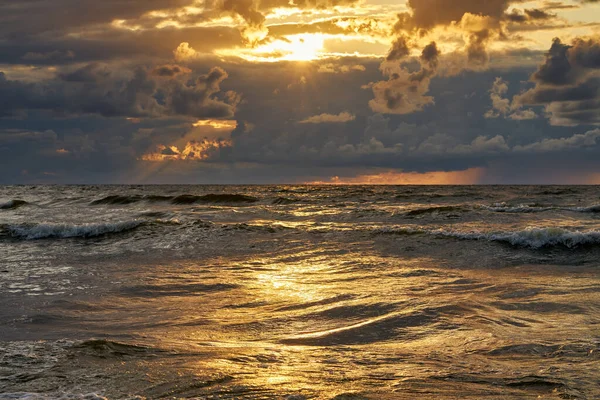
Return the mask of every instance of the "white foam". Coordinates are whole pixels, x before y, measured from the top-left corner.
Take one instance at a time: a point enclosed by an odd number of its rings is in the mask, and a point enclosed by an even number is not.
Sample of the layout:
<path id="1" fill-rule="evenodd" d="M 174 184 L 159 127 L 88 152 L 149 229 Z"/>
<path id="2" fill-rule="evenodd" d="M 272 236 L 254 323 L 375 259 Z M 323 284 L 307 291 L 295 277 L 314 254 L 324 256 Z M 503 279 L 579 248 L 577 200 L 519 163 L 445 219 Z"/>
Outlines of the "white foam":
<path id="1" fill-rule="evenodd" d="M 600 213 L 600 205 L 596 205 L 584 207 L 570 207 L 548 206 L 540 206 L 522 205 L 510 206 L 503 203 L 498 203 L 491 206 L 481 205 L 477 206 L 476 208 L 484 209 L 489 211 L 503 213 L 535 213 L 555 210 L 562 211 L 567 211 L 585 213 Z"/>
<path id="2" fill-rule="evenodd" d="M 48 238 L 73 238 L 78 237 L 87 238 L 99 236 L 111 233 L 115 233 L 122 232 L 134 229 L 143 224 L 143 221 L 133 220 L 113 223 L 90 223 L 78 225 L 68 224 L 54 224 L 50 223 L 32 224 L 8 225 L 4 228 L 9 232 L 10 236 L 27 240 L 32 240 Z"/>
<path id="3" fill-rule="evenodd" d="M 563 228 L 529 228 L 523 231 L 495 233 L 486 235 L 486 240 L 506 242 L 516 246 L 522 246 L 536 248 L 551 246 L 564 246 L 570 248 L 577 247 L 583 245 L 600 244 L 600 231 L 570 231 Z"/>
<path id="4" fill-rule="evenodd" d="M 592 205 L 594 206 L 582 207 L 576 207 L 566 208 L 566 210 L 579 212 L 588 213 L 600 213 L 600 205 Z"/>
<path id="5" fill-rule="evenodd" d="M 575 230 L 571 231 L 563 228 L 548 228 L 532 227 L 519 231 L 503 231 L 493 232 L 471 231 L 466 232 L 457 230 L 437 229 L 432 230 L 416 227 L 396 226 L 396 227 L 377 228 L 376 232 L 381 233 L 414 234 L 425 234 L 434 236 L 449 237 L 464 240 L 482 240 L 496 242 L 503 242 L 514 246 L 534 248 L 536 249 L 545 247 L 562 246 L 569 248 L 573 248 L 584 245 L 600 244 L 600 231 L 593 230 L 589 231 L 579 231 Z"/>

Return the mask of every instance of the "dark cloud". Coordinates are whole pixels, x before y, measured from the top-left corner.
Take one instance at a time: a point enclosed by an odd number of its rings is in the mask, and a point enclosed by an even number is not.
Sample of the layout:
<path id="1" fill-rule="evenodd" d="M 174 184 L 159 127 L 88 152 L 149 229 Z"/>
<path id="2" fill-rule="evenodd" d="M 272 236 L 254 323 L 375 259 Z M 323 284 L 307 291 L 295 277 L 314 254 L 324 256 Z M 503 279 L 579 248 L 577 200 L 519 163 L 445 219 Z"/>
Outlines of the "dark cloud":
<path id="1" fill-rule="evenodd" d="M 202 75 L 192 81 L 183 81 L 174 77 L 156 77 L 143 67 L 138 67 L 131 71 L 110 71 L 108 67 L 97 64 L 91 64 L 72 71 L 59 72 L 57 80 L 34 83 L 29 83 L 7 79 L 4 73 L 0 73 L 0 109 L 6 115 L 11 115 L 20 111 L 35 110 L 46 110 L 62 114 L 97 114 L 107 117 L 161 117 L 175 115 L 197 118 L 228 118 L 233 116 L 239 98 L 229 93 L 224 94 L 225 99 L 219 99 L 220 85 L 227 77 L 227 73 L 219 67 L 212 68 L 208 74 Z"/>
<path id="2" fill-rule="evenodd" d="M 205 3 L 209 8 L 223 13 L 227 13 L 240 16 L 245 20 L 247 24 L 253 27 L 261 27 L 265 20 L 265 13 L 276 8 L 296 8 L 305 9 L 310 8 L 325 9 L 337 6 L 355 4 L 359 0 L 297 0 L 293 1 L 285 0 L 210 0 Z"/>
<path id="3" fill-rule="evenodd" d="M 489 58 L 487 46 L 494 36 L 501 36 L 500 23 L 509 5 L 520 0 L 460 0 L 456 1 L 434 0 L 408 0 L 410 13 L 400 13 L 394 28 L 396 36 L 386 60 L 388 62 L 402 60 L 411 52 L 407 37 L 423 35 L 427 31 L 437 26 L 453 26 L 462 30 L 466 37 L 466 50 L 467 62 L 447 70 L 460 70 L 466 67 L 473 69 L 482 69 L 488 66 Z M 382 69 L 390 78 L 386 81 L 371 84 L 376 98 L 369 103 L 375 112 L 405 114 L 423 110 L 424 107 L 433 103 L 435 98 L 427 95 L 430 79 L 437 74 L 439 53 L 436 45 L 433 43 L 424 49 L 421 58 L 422 69 L 418 72 L 410 74 L 401 66 L 398 71 L 390 72 L 389 67 L 383 63 Z"/>
<path id="4" fill-rule="evenodd" d="M 557 17 L 557 15 L 553 13 L 540 9 L 526 9 L 522 11 L 515 9 L 513 9 L 511 13 L 504 14 L 504 19 L 514 23 L 525 23 L 539 21 L 545 21 L 550 20 Z"/>
<path id="5" fill-rule="evenodd" d="M 511 30 L 545 29 L 559 22 L 550 11 L 566 5 L 555 3 L 506 14 L 519 0 L 409 0 L 409 13 L 400 14 L 387 60 L 345 57 L 305 63 L 254 63 L 206 56 L 217 49 L 232 49 L 245 44 L 239 27 L 204 24 L 229 14 L 247 27 L 268 29 L 269 35 L 263 42 L 297 33 L 360 34 L 380 39 L 389 29 L 378 17 L 338 16 L 311 22 L 264 26 L 266 14 L 278 7 L 330 9 L 337 5 L 355 5 L 356 0 L 213 0 L 196 11 L 184 12 L 179 8 L 194 3 L 190 0 L 105 0 L 42 0 L 0 1 L 0 64 L 10 64 L 0 76 L 0 182 L 141 182 L 274 182 L 304 180 L 307 175 L 320 177 L 340 171 L 349 176 L 373 168 L 402 169 L 406 171 L 446 171 L 489 166 L 509 174 L 513 165 L 537 166 L 541 172 L 557 167 L 559 158 L 567 165 L 598 166 L 598 132 L 587 127 L 576 128 L 556 126 L 599 123 L 599 40 L 581 38 L 567 45 L 557 41 L 536 73 L 540 53 L 526 49 L 488 53 L 490 42 L 516 40 Z M 206 135 L 228 144 L 211 147 L 204 161 L 182 159 L 178 155 L 187 142 L 201 149 Z M 141 161 L 144 155 L 157 153 L 170 160 L 151 169 L 156 173 L 148 178 L 148 161 Z M 198 119 L 236 119 L 223 124 L 224 128 L 191 126 Z M 193 58 L 174 58 L 174 52 L 183 42 L 195 50 Z M 447 43 L 463 47 L 455 54 L 439 54 Z M 539 118 L 527 105 L 543 107 L 550 119 Z M 435 35 L 439 42 L 424 46 Z M 489 111 L 497 118 L 484 118 Z"/>
<path id="6" fill-rule="evenodd" d="M 192 71 L 188 68 L 177 65 L 162 65 L 154 68 L 151 72 L 153 75 L 161 77 L 174 77 L 179 75 L 188 74 Z"/>
<path id="7" fill-rule="evenodd" d="M 557 17 L 556 16 L 556 14 L 551 13 L 541 9 L 525 9 L 525 13 L 528 17 L 529 19 L 534 20 L 545 20 L 549 19 Z"/>
<path id="8" fill-rule="evenodd" d="M 381 66 L 389 77 L 387 81 L 382 81 L 370 84 L 375 98 L 368 103 L 373 111 L 382 113 L 399 114 L 407 114 L 423 110 L 424 107 L 433 103 L 433 97 L 427 95 L 431 78 L 436 75 L 438 64 L 439 51 L 435 42 L 432 42 L 423 49 L 420 59 L 421 63 L 420 71 L 410 73 L 407 68 L 397 65 L 388 67 L 385 63 Z"/>
<path id="9" fill-rule="evenodd" d="M 547 54 L 545 63 L 541 65 L 538 71 L 532 76 L 533 80 L 542 84 L 563 85 L 573 83 L 575 78 L 572 73 L 572 66 L 567 55 L 571 46 L 563 44 L 560 39 L 555 38 L 551 47 Z"/>
<path id="10" fill-rule="evenodd" d="M 437 68 L 438 64 L 438 59 L 440 55 L 440 52 L 435 41 L 426 46 L 423 50 L 420 58 L 422 62 L 428 65 L 432 69 Z"/>
<path id="11" fill-rule="evenodd" d="M 516 106 L 527 105 L 540 105 L 545 107 L 552 124 L 559 125 L 600 124 L 600 77 L 596 75 L 600 67 L 600 41 L 596 38 L 587 39 L 577 38 L 569 45 L 564 44 L 557 37 L 553 42 L 545 61 L 533 75 L 531 79 L 537 86 L 515 97 L 513 101 Z"/>
<path id="12" fill-rule="evenodd" d="M 370 93 L 355 84 L 363 79 L 365 83 L 378 77 L 378 62 L 371 60 L 355 60 L 365 66 L 365 71 L 358 74 L 319 74 L 317 64 L 284 68 L 280 65 L 225 64 L 229 79 L 224 81 L 225 74 L 218 70 L 199 76 L 194 72 L 176 79 L 154 78 L 147 69 L 145 80 L 154 81 L 157 88 L 167 89 L 166 84 L 203 87 L 227 92 L 226 82 L 233 81 L 246 100 L 236 111 L 237 127 L 231 134 L 231 145 L 212 149 L 209 160 L 166 161 L 154 166 L 140 160 L 144 154 L 155 152 L 158 144 L 166 157 L 177 158 L 176 151 L 169 146 L 202 141 L 202 134 L 195 136 L 191 121 L 180 118 L 142 118 L 135 122 L 121 117 L 106 118 L 89 114 L 57 120 L 45 112 L 28 109 L 28 120 L 6 119 L 0 121 L 0 155 L 7 166 L 0 174 L 1 182 L 192 182 L 213 183 L 305 181 L 343 174 L 352 176 L 376 168 L 421 172 L 456 170 L 494 165 L 495 182 L 505 178 L 500 172 L 514 164 L 529 165 L 535 160 L 539 168 L 560 165 L 556 159 L 562 156 L 565 164 L 577 165 L 598 155 L 597 135 L 584 128 L 578 130 L 547 126 L 545 120 L 517 121 L 506 119 L 486 120 L 483 116 L 490 103 L 488 89 L 498 72 L 466 72 L 458 76 L 429 80 L 429 91 L 437 100 L 418 113 L 399 115 L 372 114 L 367 105 Z M 350 109 L 356 118 L 343 124 L 297 124 L 307 116 L 340 111 Z M 105 85 L 119 77 L 124 84 L 133 78 L 115 66 L 100 64 L 111 71 L 110 76 L 98 83 L 57 81 L 70 87 Z M 515 86 L 506 96 L 513 94 L 532 71 L 524 70 L 517 73 L 505 72 L 504 78 Z M 427 70 L 438 52 L 432 46 L 422 51 L 419 63 Z M 418 66 L 407 66 L 412 73 L 419 73 Z M 194 71 L 207 70 L 199 66 L 189 66 Z M 305 77 L 304 83 L 288 86 L 290 82 L 299 82 Z M 540 179 L 537 174 L 529 179 Z"/>
<path id="13" fill-rule="evenodd" d="M 470 34 L 467 49 L 467 54 L 468 62 L 473 65 L 482 66 L 486 66 L 489 60 L 489 56 L 487 52 L 487 42 L 489 41 L 491 33 L 489 29 L 484 29 Z"/>
<path id="14" fill-rule="evenodd" d="M 412 11 L 412 16 L 407 22 L 410 24 L 406 27 L 412 27 L 428 29 L 438 25 L 447 25 L 451 23 L 460 21 L 466 13 L 477 15 L 488 16 L 496 19 L 500 19 L 510 4 L 512 0 L 457 0 L 453 1 L 441 0 L 409 0 L 408 4 Z"/>
<path id="15" fill-rule="evenodd" d="M 179 115 L 192 116 L 199 119 L 206 118 L 228 118 L 233 116 L 235 108 L 240 99 L 233 97 L 233 102 L 226 102 L 217 99 L 213 96 L 220 92 L 220 85 L 228 76 L 227 72 L 221 68 L 215 67 L 207 74 L 198 77 L 196 81 L 190 84 L 183 84 L 178 81 L 173 81 L 173 85 L 167 94 L 165 102 L 168 110 L 175 115 Z"/>
<path id="16" fill-rule="evenodd" d="M 61 79 L 68 82 L 97 82 L 101 80 L 105 79 L 109 77 L 111 73 L 106 66 L 96 63 L 91 63 L 73 71 L 67 72 L 60 72 L 57 76 Z"/>
<path id="17" fill-rule="evenodd" d="M 92 32 L 86 33 L 75 37 L 65 32 L 56 35 L 36 37 L 35 40 L 19 38 L 6 41 L 0 40 L 0 63 L 5 64 L 51 65 L 75 64 L 94 61 L 103 62 L 118 60 L 123 60 L 157 58 L 166 63 L 172 59 L 174 50 L 183 42 L 187 42 L 200 53 L 209 53 L 218 48 L 241 46 L 243 41 L 238 29 L 231 27 L 195 27 L 178 29 L 174 28 L 152 29 L 135 32 L 127 30 L 105 27 Z M 62 56 L 42 56 L 56 54 Z"/>
<path id="18" fill-rule="evenodd" d="M 195 0 L 105 0 L 101 1 L 93 0 L 20 0 L 16 2 L 9 0 L 1 0 L 0 5 L 0 38 L 8 39 L 14 39 L 21 36 L 30 36 L 42 33 L 61 31 L 67 31 L 91 25 L 110 23 L 115 20 L 124 20 L 139 17 L 150 11 L 170 9 L 192 5 Z"/>
<path id="19" fill-rule="evenodd" d="M 387 61 L 391 61 L 402 60 L 410 54 L 410 49 L 407 40 L 406 36 L 403 35 L 396 38 L 393 43 L 391 48 L 386 58 Z"/>

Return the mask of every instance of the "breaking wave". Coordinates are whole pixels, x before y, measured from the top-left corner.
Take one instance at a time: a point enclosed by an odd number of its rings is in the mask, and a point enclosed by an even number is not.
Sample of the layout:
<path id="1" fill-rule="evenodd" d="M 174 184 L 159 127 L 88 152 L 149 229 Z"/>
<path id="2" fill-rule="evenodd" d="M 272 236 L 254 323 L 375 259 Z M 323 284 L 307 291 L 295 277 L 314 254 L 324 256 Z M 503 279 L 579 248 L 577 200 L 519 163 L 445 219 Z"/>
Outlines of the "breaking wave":
<path id="1" fill-rule="evenodd" d="M 143 225 L 144 221 L 133 220 L 113 223 L 90 223 L 77 225 L 69 224 L 53 224 L 49 223 L 5 225 L 3 230 L 12 238 L 27 240 L 33 240 L 55 238 L 91 238 L 133 230 Z"/>
<path id="2" fill-rule="evenodd" d="M 513 246 L 535 248 L 535 249 L 547 247 L 561 247 L 574 248 L 587 245 L 600 244 L 600 231 L 571 231 L 561 228 L 529 228 L 521 231 L 490 233 L 471 232 L 467 233 L 439 231 L 439 235 L 446 236 L 455 237 L 459 239 L 474 240 L 484 240 L 507 243 Z"/>
<path id="3" fill-rule="evenodd" d="M 174 204 L 183 204 L 206 203 L 254 203 L 258 201 L 258 199 L 254 197 L 245 195 L 237 194 L 208 194 L 200 196 L 192 195 L 181 195 L 174 198 L 170 201 Z"/>
<path id="4" fill-rule="evenodd" d="M 0 209 L 3 210 L 15 209 L 28 204 L 28 202 L 21 200 L 10 200 L 10 201 L 2 203 L 0 203 Z"/>
<path id="5" fill-rule="evenodd" d="M 135 195 L 129 196 L 111 195 L 98 200 L 95 200 L 90 203 L 92 205 L 125 205 L 135 203 L 143 200 L 144 198 L 143 196 L 139 196 Z"/>
<path id="6" fill-rule="evenodd" d="M 195 195 L 183 194 L 185 195 L 173 196 L 149 195 L 144 196 L 140 195 L 131 195 L 127 196 L 115 195 L 111 195 L 91 202 L 90 205 L 127 205 L 145 201 L 153 203 L 160 202 L 170 202 L 173 204 L 180 205 L 200 203 L 253 203 L 259 201 L 257 198 L 245 195 L 237 194 L 219 194 Z"/>
<path id="7" fill-rule="evenodd" d="M 278 197 L 272 201 L 272 204 L 277 205 L 288 205 L 297 203 L 301 200 L 282 197 Z"/>
<path id="8" fill-rule="evenodd" d="M 506 243 L 516 247 L 525 247 L 534 249 L 538 249 L 550 247 L 563 247 L 571 249 L 583 246 L 595 245 L 600 244 L 600 231 L 572 231 L 562 228 L 529 228 L 524 230 L 518 231 L 483 232 L 477 231 L 465 232 L 442 229 L 431 230 L 415 227 L 391 227 L 378 229 L 376 233 L 387 234 L 396 234 L 405 235 L 424 234 L 442 237 L 446 237 L 464 240 L 480 240 Z"/>
<path id="9" fill-rule="evenodd" d="M 502 204 L 495 204 L 491 206 L 481 205 L 477 206 L 477 208 L 489 211 L 503 213 L 535 213 L 551 211 L 567 211 L 583 213 L 600 213 L 600 205 L 596 205 L 584 207 L 567 207 L 551 206 L 536 204 L 526 205 L 518 205 L 512 206 L 501 203 Z"/>
<path id="10" fill-rule="evenodd" d="M 435 206 L 437 207 L 422 208 L 409 211 L 405 214 L 408 216 L 418 216 L 422 215 L 438 213 L 453 212 L 458 212 L 465 211 L 465 208 L 461 206 Z"/>

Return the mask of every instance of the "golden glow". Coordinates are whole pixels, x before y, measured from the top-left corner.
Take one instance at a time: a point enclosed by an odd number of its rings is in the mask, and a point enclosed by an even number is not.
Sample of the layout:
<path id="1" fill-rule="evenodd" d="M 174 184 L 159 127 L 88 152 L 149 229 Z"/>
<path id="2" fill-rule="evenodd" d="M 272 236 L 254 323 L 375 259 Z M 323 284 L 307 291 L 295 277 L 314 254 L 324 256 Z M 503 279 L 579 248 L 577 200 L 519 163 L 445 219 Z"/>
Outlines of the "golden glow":
<path id="1" fill-rule="evenodd" d="M 199 120 L 192 125 L 195 127 L 209 127 L 214 129 L 223 130 L 234 130 L 238 123 L 234 120 Z"/>
<path id="2" fill-rule="evenodd" d="M 284 61 L 309 61 L 317 59 L 321 57 L 324 49 L 324 45 L 327 35 L 321 34 L 298 34 L 286 36 L 281 39 L 277 39 L 267 44 L 262 45 L 249 49 L 225 50 L 217 51 L 217 54 L 224 56 L 237 56 L 249 61 L 263 62 Z"/>
<path id="3" fill-rule="evenodd" d="M 384 57 L 394 36 L 392 32 L 398 13 L 410 11 L 406 1 L 395 2 L 390 0 L 360 0 L 353 4 L 324 7 L 316 7 L 314 3 L 290 0 L 286 6 L 273 8 L 259 2 L 250 2 L 265 20 L 263 24 L 249 24 L 241 15 L 217 7 L 223 2 L 208 2 L 198 1 L 184 7 L 150 11 L 137 18 L 112 20 L 113 28 L 134 31 L 172 29 L 177 30 L 212 27 L 233 28 L 240 31 L 244 43 L 235 42 L 217 45 L 223 47 L 204 50 L 208 54 L 239 57 L 252 62 L 302 61 L 306 62 L 317 59 L 351 56 L 372 57 Z M 443 26 L 433 27 L 410 38 L 416 50 L 435 40 L 443 55 L 464 54 L 468 34 L 490 28 L 495 31 L 499 28 L 515 40 L 502 40 L 498 37 L 491 39 L 487 45 L 489 51 L 502 53 L 508 50 L 518 50 L 525 47 L 531 50 L 546 50 L 553 37 L 583 36 L 593 34 L 598 28 L 594 23 L 597 19 L 597 6 L 587 5 L 583 7 L 564 8 L 553 10 L 559 18 L 536 24 L 523 25 L 467 13 L 462 20 Z M 508 11 L 543 7 L 539 0 L 522 2 L 508 9 Z M 192 51 L 181 51 L 176 54 L 177 61 L 191 60 L 199 55 Z M 76 37 L 86 36 L 88 32 L 69 32 Z M 461 66 L 450 65 L 443 70 L 454 70 Z M 444 63 L 452 63 L 448 56 Z M 580 4 L 573 1 L 567 4 Z M 269 28 L 276 28 L 270 33 Z M 418 49 L 413 54 L 418 56 Z"/>
<path id="4" fill-rule="evenodd" d="M 440 171 L 423 173 L 413 172 L 401 172 L 389 171 L 377 174 L 363 175 L 347 178 L 334 177 L 329 181 L 307 182 L 311 184 L 354 185 L 443 185 L 474 184 L 478 183 L 485 173 L 485 169 L 481 168 L 473 168 L 463 171 Z"/>
<path id="5" fill-rule="evenodd" d="M 198 53 L 192 48 L 188 42 L 182 42 L 173 52 L 175 60 L 180 61 L 186 61 L 191 60 L 198 57 Z"/>
<path id="6" fill-rule="evenodd" d="M 190 141 L 180 150 L 177 146 L 171 145 L 173 146 L 158 145 L 155 152 L 146 154 L 141 157 L 141 160 L 146 161 L 158 162 L 165 161 L 190 160 L 194 160 L 198 161 L 205 160 L 209 157 L 211 153 L 225 147 L 229 147 L 232 145 L 230 141 L 226 140 L 210 140 L 207 139 L 199 141 Z"/>

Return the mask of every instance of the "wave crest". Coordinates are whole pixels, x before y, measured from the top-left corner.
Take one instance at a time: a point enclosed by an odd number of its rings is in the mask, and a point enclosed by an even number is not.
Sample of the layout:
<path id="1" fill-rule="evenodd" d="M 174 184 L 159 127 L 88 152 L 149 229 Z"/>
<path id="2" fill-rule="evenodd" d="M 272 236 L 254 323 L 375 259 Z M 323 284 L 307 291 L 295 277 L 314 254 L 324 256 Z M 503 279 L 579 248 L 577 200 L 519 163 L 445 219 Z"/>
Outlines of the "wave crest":
<path id="1" fill-rule="evenodd" d="M 254 197 L 245 195 L 237 194 L 208 194 L 200 196 L 192 195 L 181 195 L 173 198 L 171 201 L 174 204 L 183 204 L 206 203 L 254 203 L 258 201 L 258 199 Z"/>
<path id="2" fill-rule="evenodd" d="M 23 206 L 28 204 L 28 202 L 21 200 L 15 199 L 4 203 L 0 203 L 0 209 L 3 210 L 15 209 Z"/>
<path id="3" fill-rule="evenodd" d="M 180 205 L 200 203 L 252 203 L 260 201 L 256 197 L 239 194 L 218 194 L 196 195 L 184 194 L 182 195 L 174 196 L 152 195 L 131 195 L 127 196 L 117 195 L 110 195 L 103 198 L 92 201 L 89 205 L 125 205 L 137 203 L 143 201 L 154 203 L 161 202 L 170 202 L 173 204 Z"/>
<path id="4" fill-rule="evenodd" d="M 407 227 L 389 227 L 377 229 L 375 233 L 384 234 L 412 235 L 423 234 L 441 237 L 455 238 L 461 240 L 481 240 L 485 241 L 506 243 L 516 247 L 523 247 L 537 249 L 549 247 L 565 247 L 570 249 L 583 246 L 595 245 L 600 244 L 600 231 L 572 231 L 562 228 L 543 228 L 533 227 L 518 231 L 483 232 L 479 231 L 464 232 L 453 230 L 439 229 L 431 230 L 423 228 L 406 226 Z"/>
<path id="5" fill-rule="evenodd" d="M 458 212 L 465 211 L 464 207 L 460 206 L 433 206 L 435 207 L 424 208 L 412 210 L 406 213 L 407 216 L 419 216 L 429 214 L 439 213 L 454 212 Z"/>
<path id="6" fill-rule="evenodd" d="M 95 200 L 90 203 L 92 205 L 123 205 L 132 204 L 140 201 L 144 199 L 144 197 L 137 195 L 126 196 L 116 195 L 111 195 L 105 197 L 101 199 Z"/>
<path id="7" fill-rule="evenodd" d="M 55 238 L 89 238 L 129 231 L 137 228 L 143 224 L 143 221 L 134 220 L 112 223 L 90 223 L 78 225 L 66 224 L 50 224 L 52 223 L 30 224 L 4 225 L 4 229 L 10 237 L 26 240 L 33 240 Z"/>
<path id="8" fill-rule="evenodd" d="M 566 211 L 582 213 L 600 213 L 600 205 L 595 205 L 583 207 L 571 207 L 555 206 L 535 204 L 521 204 L 512 206 L 501 203 L 499 204 L 495 204 L 491 206 L 481 205 L 477 206 L 477 208 L 493 212 L 504 213 L 537 213 L 551 211 Z"/>
<path id="9" fill-rule="evenodd" d="M 278 197 L 272 201 L 272 204 L 277 205 L 288 205 L 297 203 L 301 200 L 283 197 Z"/>

